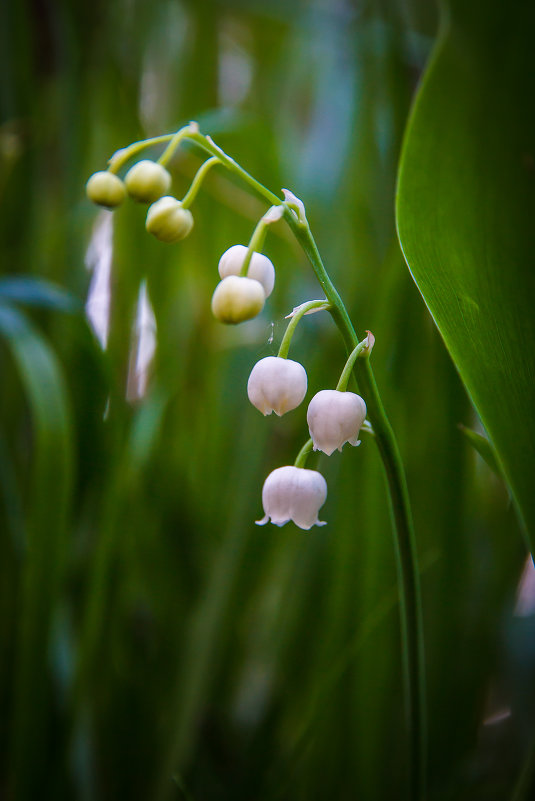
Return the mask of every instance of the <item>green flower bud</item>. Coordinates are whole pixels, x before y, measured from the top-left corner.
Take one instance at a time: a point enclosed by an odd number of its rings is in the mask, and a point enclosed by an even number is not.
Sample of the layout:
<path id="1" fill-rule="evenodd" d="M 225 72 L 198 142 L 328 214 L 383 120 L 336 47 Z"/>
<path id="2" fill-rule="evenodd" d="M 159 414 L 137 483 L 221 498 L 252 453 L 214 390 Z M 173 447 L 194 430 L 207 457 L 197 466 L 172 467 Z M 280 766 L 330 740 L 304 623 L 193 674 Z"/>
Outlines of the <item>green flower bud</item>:
<path id="1" fill-rule="evenodd" d="M 193 217 L 190 211 L 183 208 L 181 202 L 170 196 L 165 196 L 158 200 L 149 207 L 146 220 L 146 230 L 162 242 L 173 243 L 185 238 L 190 232 L 193 226 Z"/>
<path id="2" fill-rule="evenodd" d="M 99 171 L 92 175 L 86 183 L 86 196 L 93 202 L 104 207 L 111 208 L 118 206 L 122 203 L 126 195 L 125 187 L 121 179 L 116 175 L 107 171 Z"/>
<path id="3" fill-rule="evenodd" d="M 125 177 L 125 184 L 129 195 L 136 201 L 141 202 L 152 203 L 167 193 L 171 184 L 171 176 L 167 170 L 161 165 L 153 161 L 147 160 L 142 160 L 132 166 Z"/>
<path id="4" fill-rule="evenodd" d="M 219 283 L 214 292 L 211 305 L 214 316 L 223 323 L 236 324 L 254 318 L 263 308 L 265 301 L 265 294 L 261 283 L 254 279 L 232 275 L 225 278 Z"/>

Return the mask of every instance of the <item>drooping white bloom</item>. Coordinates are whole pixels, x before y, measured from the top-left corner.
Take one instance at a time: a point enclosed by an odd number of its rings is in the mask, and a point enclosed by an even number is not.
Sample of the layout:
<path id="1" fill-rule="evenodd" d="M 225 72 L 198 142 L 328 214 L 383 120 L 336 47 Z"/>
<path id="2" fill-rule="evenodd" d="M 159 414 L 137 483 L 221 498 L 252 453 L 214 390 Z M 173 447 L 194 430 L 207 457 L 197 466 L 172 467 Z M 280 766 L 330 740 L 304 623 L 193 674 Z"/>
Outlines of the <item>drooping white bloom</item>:
<path id="1" fill-rule="evenodd" d="M 262 284 L 266 299 L 270 295 L 274 287 L 275 275 L 274 267 L 269 258 L 262 254 L 254 252 L 251 259 L 247 273 L 247 277 L 257 280 Z M 221 279 L 231 275 L 240 275 L 241 271 L 247 252 L 248 248 L 243 245 L 234 245 L 224 252 L 219 261 L 218 269 Z"/>
<path id="2" fill-rule="evenodd" d="M 318 513 L 327 496 L 327 485 L 323 476 L 318 471 L 292 466 L 284 466 L 271 472 L 265 480 L 262 492 L 262 501 L 265 514 L 263 519 L 255 522 L 259 525 L 265 525 L 270 519 L 273 524 L 281 526 L 291 520 L 302 529 L 308 530 L 314 525 L 323 526 L 326 522 L 318 520 Z"/>
<path id="3" fill-rule="evenodd" d="M 366 417 L 366 405 L 363 399 L 355 393 L 335 390 L 322 390 L 315 395 L 310 402 L 307 413 L 307 419 L 314 450 L 320 450 L 330 456 L 336 448 L 341 451 L 345 442 L 355 445 L 359 444 L 358 437 L 360 429 Z"/>
<path id="4" fill-rule="evenodd" d="M 271 414 L 273 411 L 279 416 L 297 407 L 304 399 L 307 389 L 307 375 L 305 369 L 300 363 L 280 357 L 269 356 L 262 359 L 254 365 L 248 380 L 247 390 L 249 399 L 254 406 L 265 415 Z"/>

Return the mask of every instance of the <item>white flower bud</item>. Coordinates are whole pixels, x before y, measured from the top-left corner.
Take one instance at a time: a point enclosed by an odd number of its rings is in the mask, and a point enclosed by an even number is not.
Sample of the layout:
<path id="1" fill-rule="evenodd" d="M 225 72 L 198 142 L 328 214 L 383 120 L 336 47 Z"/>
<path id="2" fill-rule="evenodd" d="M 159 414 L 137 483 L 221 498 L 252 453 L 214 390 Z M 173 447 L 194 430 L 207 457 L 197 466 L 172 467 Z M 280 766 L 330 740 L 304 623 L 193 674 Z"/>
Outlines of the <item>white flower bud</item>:
<path id="1" fill-rule="evenodd" d="M 274 411 L 279 416 L 296 408 L 304 399 L 307 389 L 307 375 L 305 369 L 300 363 L 280 357 L 269 356 L 262 359 L 254 365 L 248 380 L 247 390 L 249 399 L 254 406 L 266 416 Z"/>
<path id="2" fill-rule="evenodd" d="M 171 176 L 165 167 L 151 160 L 142 160 L 132 166 L 125 176 L 125 184 L 129 195 L 136 201 L 141 202 L 152 203 L 167 193 L 171 185 Z"/>
<path id="3" fill-rule="evenodd" d="M 223 323 L 236 324 L 254 318 L 263 308 L 265 301 L 264 291 L 262 285 L 254 279 L 232 275 L 225 278 L 218 284 L 212 297 L 211 305 L 214 316 Z"/>
<path id="4" fill-rule="evenodd" d="M 264 525 L 271 519 L 272 523 L 280 527 L 291 520 L 302 529 L 308 530 L 314 525 L 322 526 L 326 523 L 318 520 L 319 509 L 325 502 L 327 495 L 327 485 L 323 476 L 318 471 L 292 466 L 285 466 L 276 469 L 269 474 L 264 483 L 262 493 L 262 501 L 265 514 L 263 520 L 255 521 L 259 525 Z"/>
<path id="5" fill-rule="evenodd" d="M 194 224 L 193 217 L 190 211 L 183 208 L 181 203 L 175 197 L 167 196 L 159 199 L 149 207 L 146 220 L 146 230 L 162 242 L 171 243 L 175 243 L 186 237 L 190 232 Z"/>
<path id="6" fill-rule="evenodd" d="M 307 420 L 313 444 L 314 450 L 320 450 L 330 456 L 335 449 L 341 450 L 346 441 L 355 446 L 359 444 L 358 437 L 360 429 L 366 417 L 366 405 L 363 399 L 355 393 L 335 390 L 322 390 L 315 395 L 310 402 L 307 413 Z"/>
<path id="7" fill-rule="evenodd" d="M 262 254 L 254 252 L 251 259 L 247 273 L 247 277 L 257 280 L 262 284 L 266 299 L 270 295 L 273 289 L 275 278 L 275 272 L 274 267 L 269 258 Z M 230 275 L 240 275 L 241 271 L 247 252 L 248 248 L 243 245 L 234 245 L 227 250 L 221 257 L 219 262 L 218 269 L 220 277 L 224 278 Z"/>
<path id="8" fill-rule="evenodd" d="M 104 207 L 111 208 L 118 206 L 122 203 L 126 195 L 125 187 L 121 179 L 116 175 L 107 171 L 99 171 L 92 175 L 86 183 L 86 193 L 88 198 L 93 202 Z"/>

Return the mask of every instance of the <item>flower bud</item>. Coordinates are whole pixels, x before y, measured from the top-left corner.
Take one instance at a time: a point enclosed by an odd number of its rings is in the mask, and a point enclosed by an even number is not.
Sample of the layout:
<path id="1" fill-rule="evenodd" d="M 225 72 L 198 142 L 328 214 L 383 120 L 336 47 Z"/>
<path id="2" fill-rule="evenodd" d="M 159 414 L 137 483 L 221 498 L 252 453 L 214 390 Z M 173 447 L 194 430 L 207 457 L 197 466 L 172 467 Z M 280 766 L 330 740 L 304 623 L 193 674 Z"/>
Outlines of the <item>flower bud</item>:
<path id="1" fill-rule="evenodd" d="M 359 444 L 358 437 L 360 429 L 366 417 L 366 405 L 363 399 L 355 393 L 335 390 L 322 390 L 315 395 L 310 402 L 307 413 L 307 419 L 314 450 L 320 450 L 329 455 L 336 449 L 341 450 L 346 441 L 355 446 Z"/>
<path id="2" fill-rule="evenodd" d="M 280 527 L 291 520 L 300 528 L 307 530 L 314 525 L 323 526 L 326 522 L 318 520 L 318 513 L 327 496 L 327 485 L 323 476 L 318 471 L 292 466 L 285 466 L 276 469 L 269 474 L 264 483 L 262 493 L 262 500 L 265 517 L 261 520 L 255 522 L 259 525 L 264 525 L 271 519 L 272 523 Z"/>
<path id="3" fill-rule="evenodd" d="M 254 365 L 248 380 L 247 390 L 249 399 L 254 406 L 265 415 L 271 414 L 273 411 L 279 416 L 299 406 L 305 396 L 307 389 L 307 375 L 305 369 L 300 363 L 280 357 L 269 356 L 262 359 Z"/>
<path id="4" fill-rule="evenodd" d="M 183 208 L 181 203 L 173 197 L 167 196 L 159 199 L 149 207 L 146 220 L 146 230 L 162 242 L 173 243 L 185 238 L 190 232 L 193 226 L 193 217 L 190 211 Z"/>
<path id="5" fill-rule="evenodd" d="M 167 193 L 171 184 L 171 176 L 167 170 L 162 165 L 150 160 L 142 160 L 131 167 L 125 177 L 125 184 L 129 195 L 135 200 L 139 202 L 151 203 Z"/>
<path id="6" fill-rule="evenodd" d="M 126 195 L 125 187 L 121 179 L 116 175 L 107 171 L 100 171 L 93 174 L 86 183 L 86 193 L 88 198 L 93 202 L 104 207 L 111 208 L 118 206 L 122 203 Z"/>
<path id="7" fill-rule="evenodd" d="M 218 320 L 224 323 L 235 324 L 251 319 L 260 313 L 264 305 L 265 297 L 262 285 L 254 279 L 232 275 L 224 278 L 217 286 L 212 297 L 211 307 L 214 315 Z"/>
<path id="8" fill-rule="evenodd" d="M 262 284 L 266 299 L 270 295 L 273 289 L 275 278 L 275 272 L 274 267 L 269 258 L 262 254 L 254 252 L 251 259 L 247 273 L 247 277 L 257 280 Z M 242 268 L 248 249 L 243 245 L 235 245 L 231 247 L 221 256 L 218 267 L 219 274 L 221 278 L 231 275 L 240 275 Z"/>

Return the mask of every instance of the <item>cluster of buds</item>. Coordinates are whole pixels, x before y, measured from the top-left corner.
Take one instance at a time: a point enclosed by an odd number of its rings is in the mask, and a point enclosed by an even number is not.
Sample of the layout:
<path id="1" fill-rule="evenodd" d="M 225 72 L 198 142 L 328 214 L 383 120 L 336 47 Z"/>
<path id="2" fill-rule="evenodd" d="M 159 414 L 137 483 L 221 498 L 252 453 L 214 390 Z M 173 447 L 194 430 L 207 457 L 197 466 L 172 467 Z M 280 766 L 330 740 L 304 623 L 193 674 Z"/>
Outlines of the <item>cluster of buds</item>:
<path id="1" fill-rule="evenodd" d="M 86 193 L 89 199 L 98 205 L 111 209 L 121 205 L 127 196 L 139 203 L 149 204 L 146 220 L 146 230 L 162 242 L 175 243 L 186 237 L 193 228 L 193 216 L 181 201 L 168 194 L 172 181 L 169 171 L 162 164 L 145 159 L 133 165 L 125 175 L 124 181 L 111 171 L 99 171 L 92 175 L 86 183 Z"/>

